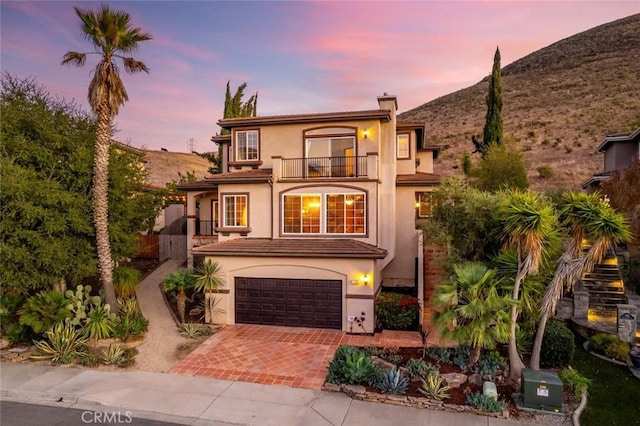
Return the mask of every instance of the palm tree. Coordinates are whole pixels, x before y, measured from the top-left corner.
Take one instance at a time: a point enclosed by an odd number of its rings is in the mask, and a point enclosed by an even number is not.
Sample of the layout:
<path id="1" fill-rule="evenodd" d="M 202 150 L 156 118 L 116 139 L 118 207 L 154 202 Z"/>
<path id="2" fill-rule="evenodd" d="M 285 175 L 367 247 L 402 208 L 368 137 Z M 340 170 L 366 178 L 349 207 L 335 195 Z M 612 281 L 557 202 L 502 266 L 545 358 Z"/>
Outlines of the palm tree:
<path id="1" fill-rule="evenodd" d="M 541 264 L 546 255 L 554 236 L 557 219 L 552 205 L 543 197 L 537 193 L 517 191 L 510 191 L 500 207 L 498 214 L 505 240 L 505 248 L 515 248 L 517 260 L 517 270 L 513 287 L 513 300 L 519 300 L 521 282 L 528 276 L 537 274 Z M 518 352 L 516 342 L 516 333 L 518 314 L 518 305 L 513 305 L 511 309 L 511 318 L 509 344 L 509 357 L 510 371 L 508 379 L 510 383 L 518 383 L 524 364 Z"/>
<path id="2" fill-rule="evenodd" d="M 177 294 L 176 301 L 179 318 L 182 323 L 185 323 L 186 297 L 185 290 L 192 288 L 195 284 L 197 277 L 187 270 L 178 270 L 166 276 L 163 282 L 163 288 L 165 292 L 171 292 L 175 291 Z"/>
<path id="3" fill-rule="evenodd" d="M 624 220 L 624 216 L 616 212 L 606 201 L 601 199 L 598 193 L 588 194 L 571 192 L 564 195 L 560 208 L 560 222 L 569 229 L 569 237 L 553 278 L 548 287 L 542 302 L 540 318 L 531 356 L 530 367 L 539 370 L 542 341 L 548 318 L 555 310 L 558 301 L 562 296 L 564 288 L 570 288 L 583 274 L 591 271 L 595 264 L 599 263 L 612 245 L 630 240 L 631 235 L 630 230 Z M 583 248 L 585 240 L 593 242 L 587 253 L 583 255 Z"/>
<path id="4" fill-rule="evenodd" d="M 471 346 L 472 352 L 469 362 L 469 368 L 476 364 L 480 357 L 481 349 L 494 349 L 497 343 L 506 343 L 509 338 L 509 328 L 510 320 L 507 310 L 515 302 L 508 296 L 501 295 L 499 291 L 499 282 L 496 278 L 496 270 L 490 269 L 480 262 L 469 262 L 462 264 L 454 265 L 454 275 L 451 280 L 439 285 L 433 297 L 433 302 L 436 309 L 433 319 L 439 331 L 444 338 L 450 338 L 462 344 L 467 344 Z"/>
<path id="5" fill-rule="evenodd" d="M 224 280 L 219 263 L 215 261 L 208 260 L 196 269 L 196 275 L 195 289 L 203 293 L 205 298 L 205 323 L 211 323 L 216 303 L 215 292 L 223 287 L 224 283 Z"/>
<path id="6" fill-rule="evenodd" d="M 111 10 L 108 5 L 102 5 L 97 12 L 74 7 L 76 13 L 82 22 L 82 31 L 85 37 L 95 48 L 94 52 L 85 53 L 70 51 L 64 55 L 62 64 L 84 65 L 87 54 L 96 54 L 101 56 L 88 89 L 88 99 L 90 107 L 97 117 L 97 122 L 92 185 L 93 219 L 96 235 L 98 266 L 107 301 L 113 309 L 117 310 L 116 298 L 113 286 L 113 264 L 108 229 L 108 186 L 109 180 L 108 165 L 112 118 L 118 113 L 119 108 L 129 99 L 116 62 L 117 57 L 123 61 L 124 69 L 130 73 L 150 71 L 145 64 L 125 55 L 135 51 L 140 42 L 150 40 L 151 36 L 140 29 L 131 27 L 131 19 L 129 13 Z"/>

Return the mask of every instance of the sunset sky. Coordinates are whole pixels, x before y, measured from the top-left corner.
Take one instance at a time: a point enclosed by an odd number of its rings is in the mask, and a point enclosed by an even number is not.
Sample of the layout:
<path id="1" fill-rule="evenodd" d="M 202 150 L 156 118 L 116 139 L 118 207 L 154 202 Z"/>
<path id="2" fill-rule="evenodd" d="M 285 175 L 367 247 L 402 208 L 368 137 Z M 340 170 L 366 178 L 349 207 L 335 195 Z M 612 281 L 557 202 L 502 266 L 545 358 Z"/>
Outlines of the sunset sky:
<path id="1" fill-rule="evenodd" d="M 230 80 L 233 89 L 243 82 L 248 84 L 248 95 L 259 92 L 258 115 L 341 111 L 377 108 L 376 96 L 386 93 L 397 95 L 400 111 L 406 111 L 441 96 L 474 84 L 490 73 L 495 49 L 499 44 L 503 66 L 561 39 L 602 24 L 640 12 L 640 2 L 477 1 L 366 2 L 360 1 L 343 2 L 263 1 L 259 2 L 177 1 L 119 1 L 107 2 L 112 8 L 130 13 L 134 24 L 153 36 L 153 40 L 141 44 L 135 56 L 151 69 L 150 74 L 122 75 L 130 98 L 115 119 L 120 132 L 114 138 L 138 147 L 186 152 L 192 137 L 199 152 L 214 150 L 210 137 L 220 131 L 216 123 L 221 116 L 226 82 Z M 51 93 L 79 103 L 87 109 L 86 92 L 98 56 L 89 56 L 83 68 L 60 66 L 61 58 L 69 50 L 88 52 L 92 47 L 83 37 L 73 6 L 97 9 L 99 2 L 1 1 L 1 70 L 23 78 L 33 77 Z"/>

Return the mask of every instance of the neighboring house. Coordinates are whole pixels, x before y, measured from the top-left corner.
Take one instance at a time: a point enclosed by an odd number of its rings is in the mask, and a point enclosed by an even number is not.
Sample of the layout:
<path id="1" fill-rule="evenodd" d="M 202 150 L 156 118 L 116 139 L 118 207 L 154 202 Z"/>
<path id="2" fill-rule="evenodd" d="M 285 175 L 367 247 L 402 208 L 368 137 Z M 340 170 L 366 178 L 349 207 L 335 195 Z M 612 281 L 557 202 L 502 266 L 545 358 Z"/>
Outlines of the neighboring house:
<path id="1" fill-rule="evenodd" d="M 378 97 L 379 109 L 360 111 L 221 119 L 217 123 L 232 134 L 212 137 L 213 141 L 223 146 L 223 173 L 191 184 L 182 184 L 177 187 L 187 193 L 187 210 L 189 265 L 193 265 L 194 259 L 211 259 L 220 263 L 226 287 L 218 295 L 220 312 L 215 320 L 225 323 L 251 323 L 331 328 L 357 333 L 372 333 L 374 329 L 374 298 L 383 286 L 409 286 L 423 292 L 422 232 L 416 227 L 430 216 L 431 193 L 440 178 L 433 174 L 433 161 L 440 147 L 425 145 L 423 124 L 396 121 L 397 99 L 386 95 Z"/>
<path id="2" fill-rule="evenodd" d="M 597 151 L 604 153 L 604 171 L 600 173 L 595 174 L 581 185 L 583 189 L 591 191 L 597 190 L 600 186 L 600 183 L 608 179 L 612 172 L 627 168 L 636 162 L 640 160 L 640 127 L 631 132 L 621 133 L 606 136 L 602 143 L 598 146 Z"/>

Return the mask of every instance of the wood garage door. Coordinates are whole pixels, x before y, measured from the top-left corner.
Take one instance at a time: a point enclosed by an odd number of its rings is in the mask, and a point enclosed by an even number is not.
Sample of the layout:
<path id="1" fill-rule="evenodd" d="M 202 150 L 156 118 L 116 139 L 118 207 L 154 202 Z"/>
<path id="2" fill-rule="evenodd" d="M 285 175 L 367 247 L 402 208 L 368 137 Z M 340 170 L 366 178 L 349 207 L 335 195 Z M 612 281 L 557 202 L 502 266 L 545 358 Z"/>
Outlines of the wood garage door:
<path id="1" fill-rule="evenodd" d="M 259 324 L 342 329 L 342 282 L 338 280 L 317 280 L 235 277 L 235 323 Z"/>

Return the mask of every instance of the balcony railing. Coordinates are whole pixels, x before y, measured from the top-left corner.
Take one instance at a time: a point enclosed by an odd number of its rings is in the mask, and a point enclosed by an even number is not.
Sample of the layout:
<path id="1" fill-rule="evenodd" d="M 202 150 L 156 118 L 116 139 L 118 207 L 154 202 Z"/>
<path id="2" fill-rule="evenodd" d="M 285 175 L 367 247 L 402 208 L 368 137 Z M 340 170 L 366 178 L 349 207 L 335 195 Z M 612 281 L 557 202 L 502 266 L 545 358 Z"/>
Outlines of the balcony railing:
<path id="1" fill-rule="evenodd" d="M 217 235 L 215 230 L 218 226 L 217 221 L 205 220 L 201 220 L 196 218 L 196 235 L 201 236 L 208 236 Z"/>
<path id="2" fill-rule="evenodd" d="M 367 156 L 348 156 L 346 157 L 319 157 L 282 159 L 282 178 L 307 178 L 311 179 L 316 178 L 344 178 L 367 177 Z"/>

